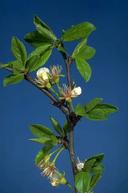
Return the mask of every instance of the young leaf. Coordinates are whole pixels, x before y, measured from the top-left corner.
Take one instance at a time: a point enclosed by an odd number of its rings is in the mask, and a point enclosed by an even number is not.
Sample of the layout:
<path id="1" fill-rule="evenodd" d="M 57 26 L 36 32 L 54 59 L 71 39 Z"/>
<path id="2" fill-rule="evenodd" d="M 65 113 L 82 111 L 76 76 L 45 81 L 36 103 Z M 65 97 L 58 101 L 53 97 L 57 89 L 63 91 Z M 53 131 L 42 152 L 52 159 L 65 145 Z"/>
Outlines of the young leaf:
<path id="1" fill-rule="evenodd" d="M 97 159 L 93 159 L 85 161 L 83 171 L 87 172 L 91 172 L 92 168 L 95 166 L 96 160 Z"/>
<path id="2" fill-rule="evenodd" d="M 33 126 L 32 124 L 30 128 L 32 133 L 32 134 L 38 137 L 47 136 L 49 136 L 54 135 L 52 131 L 48 128 L 42 125 L 38 124 L 33 124 Z"/>
<path id="3" fill-rule="evenodd" d="M 0 69 L 9 68 L 11 68 L 12 70 L 13 66 L 8 63 L 6 64 L 0 63 Z"/>
<path id="4" fill-rule="evenodd" d="M 42 49 L 41 51 L 42 46 L 41 46 L 37 48 L 30 54 L 29 60 L 32 56 L 34 60 L 34 56 L 38 57 L 38 59 L 35 63 L 35 66 L 33 61 L 33 65 L 31 67 L 31 71 L 33 71 L 37 70 L 37 69 L 45 64 L 49 58 L 52 52 L 52 49 L 50 47 L 44 50 Z M 43 47 L 44 49 L 44 46 Z"/>
<path id="5" fill-rule="evenodd" d="M 3 83 L 4 87 L 5 86 L 12 84 L 16 84 L 20 82 L 24 79 L 24 75 L 22 74 L 12 74 L 4 78 Z"/>
<path id="6" fill-rule="evenodd" d="M 41 66 L 43 66 L 47 61 L 51 55 L 52 53 L 52 49 L 48 49 L 50 50 L 46 50 L 43 54 L 41 54 L 40 60 L 38 64 L 38 68 L 36 68 L 36 70 Z"/>
<path id="7" fill-rule="evenodd" d="M 37 154 L 35 158 L 35 164 L 38 165 L 41 160 L 48 154 L 53 147 L 53 145 L 49 144 L 51 145 L 45 145 Z"/>
<path id="8" fill-rule="evenodd" d="M 103 164 L 97 161 L 95 164 L 96 165 L 92 168 L 92 172 L 96 175 L 97 174 L 101 174 L 101 176 L 104 170 L 104 168 Z"/>
<path id="9" fill-rule="evenodd" d="M 77 57 L 82 58 L 86 60 L 88 60 L 92 58 L 95 54 L 96 50 L 95 52 L 95 49 L 85 44 L 87 44 L 87 39 L 86 38 L 82 40 L 75 48 L 72 54 L 72 58 L 76 59 L 75 58 Z"/>
<path id="10" fill-rule="evenodd" d="M 97 163 L 101 163 L 99 162 L 103 161 L 104 157 L 104 153 L 100 153 L 100 154 L 95 155 L 89 158 L 88 159 L 86 162 L 91 160 L 94 159 L 95 159 Z"/>
<path id="11" fill-rule="evenodd" d="M 88 112 L 93 109 L 96 105 L 100 104 L 103 100 L 103 98 L 95 98 L 92 100 L 84 106 L 86 112 Z"/>
<path id="12" fill-rule="evenodd" d="M 72 58 L 75 58 L 79 53 L 82 47 L 83 48 L 87 43 L 87 38 L 84 39 L 79 43 L 78 44 L 75 48 L 72 54 Z"/>
<path id="13" fill-rule="evenodd" d="M 80 172 L 76 174 L 75 177 L 75 186 L 78 191 L 78 192 L 83 193 L 88 192 L 90 189 L 90 185 L 91 177 L 89 173 L 87 172 Z"/>
<path id="14" fill-rule="evenodd" d="M 75 113 L 80 116 L 86 116 L 86 114 L 85 107 L 79 104 L 78 104 L 75 109 Z"/>
<path id="15" fill-rule="evenodd" d="M 87 60 L 91 59 L 95 54 L 96 50 L 95 49 L 91 47 L 86 45 L 87 46 L 82 47 L 79 52 L 77 56 L 76 57 L 78 56 L 79 57 L 84 59 Z"/>
<path id="16" fill-rule="evenodd" d="M 97 166 L 102 162 L 104 158 L 104 154 L 100 154 L 93 156 L 87 159 L 84 164 L 84 169 L 82 170 L 90 172 L 94 171 L 93 172 L 95 171 L 92 169 L 97 167 L 95 166 L 99 167 Z"/>
<path id="17" fill-rule="evenodd" d="M 41 143 L 41 144 L 45 144 L 50 145 L 48 144 L 57 145 L 58 144 L 58 140 L 55 136 L 51 135 L 52 136 L 48 135 L 50 136 L 46 135 L 43 136 L 38 138 L 36 138 L 28 139 L 34 142 Z"/>
<path id="18" fill-rule="evenodd" d="M 51 44 L 47 43 L 44 44 L 36 48 L 35 50 L 30 53 L 29 58 L 36 55 L 40 56 L 41 55 L 46 51 L 50 49 L 51 48 Z"/>
<path id="19" fill-rule="evenodd" d="M 104 120 L 108 119 L 108 117 L 110 114 L 118 111 L 118 108 L 112 105 L 108 104 L 99 104 L 95 106 L 96 107 L 86 113 L 86 118 L 87 118 L 91 120 Z"/>
<path id="20" fill-rule="evenodd" d="M 20 73 L 24 73 L 25 69 L 25 66 L 21 65 L 21 63 L 17 60 L 13 60 L 15 61 L 11 61 L 9 62 L 10 66 L 12 66 L 13 73 L 16 74 Z"/>
<path id="21" fill-rule="evenodd" d="M 50 119 L 53 126 L 53 127 L 59 135 L 64 136 L 64 132 L 61 126 L 57 120 L 52 117 Z"/>
<path id="22" fill-rule="evenodd" d="M 26 68 L 28 72 L 31 72 L 35 70 L 39 62 L 40 58 L 39 56 L 35 55 L 33 56 L 32 56 L 27 60 L 26 64 Z"/>
<path id="23" fill-rule="evenodd" d="M 72 26 L 67 30 L 63 32 L 62 36 L 62 40 L 65 41 L 71 41 L 78 40 L 83 38 L 87 38 L 91 33 L 92 32 L 96 29 L 94 25 L 88 22 L 85 22 Z"/>
<path id="24" fill-rule="evenodd" d="M 100 154 L 93 156 L 89 158 L 85 161 L 83 171 L 85 172 L 89 172 L 91 174 L 91 178 L 90 187 L 91 189 L 94 188 L 94 187 L 101 177 L 103 173 L 104 169 L 104 168 L 101 162 L 102 162 L 103 158 L 104 158 L 104 154 Z"/>
<path id="25" fill-rule="evenodd" d="M 91 189 L 94 188 L 94 187 L 101 178 L 102 177 L 101 174 L 97 174 L 92 176 L 90 185 Z"/>
<path id="26" fill-rule="evenodd" d="M 26 34 L 24 38 L 26 42 L 30 43 L 33 47 L 38 47 L 43 45 L 47 43 L 51 44 L 52 42 L 52 40 L 47 37 L 45 37 L 37 31 L 32 31 L 34 32 L 30 32 Z"/>
<path id="27" fill-rule="evenodd" d="M 77 68 L 81 75 L 84 79 L 87 83 L 90 79 L 92 72 L 90 65 L 86 62 L 88 61 L 86 61 L 82 58 L 77 57 L 76 60 L 76 64 Z"/>
<path id="28" fill-rule="evenodd" d="M 101 178 L 104 170 L 104 167 L 100 164 L 97 165 L 97 166 L 92 169 L 93 174 L 91 180 L 90 185 L 91 189 L 93 189 L 97 183 Z"/>
<path id="29" fill-rule="evenodd" d="M 83 116 L 89 119 L 94 120 L 103 120 L 107 119 L 110 114 L 118 111 L 118 108 L 114 106 L 109 104 L 106 104 L 100 103 L 104 100 L 101 98 L 96 98 L 94 99 L 87 104 L 86 105 L 82 105 L 78 104 L 75 109 L 75 113 L 78 115 Z"/>
<path id="30" fill-rule="evenodd" d="M 13 37 L 12 40 L 11 45 L 11 49 L 13 54 L 16 59 L 20 62 L 21 66 L 24 66 L 25 62 L 26 64 L 27 54 L 26 49 L 24 45 L 17 37 Z"/>
<path id="31" fill-rule="evenodd" d="M 37 17 L 34 18 L 34 23 L 38 32 L 45 37 L 54 41 L 57 39 L 55 35 L 45 27 L 44 27 L 40 21 L 41 20 Z"/>
<path id="32" fill-rule="evenodd" d="M 37 16 L 35 16 L 34 21 L 39 24 L 43 27 L 52 32 L 51 28 L 44 22 Z"/>

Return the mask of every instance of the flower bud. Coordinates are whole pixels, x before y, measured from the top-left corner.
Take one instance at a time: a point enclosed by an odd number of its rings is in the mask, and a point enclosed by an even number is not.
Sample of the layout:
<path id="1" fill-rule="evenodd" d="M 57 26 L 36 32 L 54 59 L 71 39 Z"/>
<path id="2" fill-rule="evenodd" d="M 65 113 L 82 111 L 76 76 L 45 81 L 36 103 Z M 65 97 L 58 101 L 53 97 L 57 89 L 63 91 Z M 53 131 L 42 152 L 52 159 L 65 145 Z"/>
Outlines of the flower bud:
<path id="1" fill-rule="evenodd" d="M 84 167 L 84 162 L 80 161 L 79 157 L 78 156 L 76 166 L 78 171 L 81 171 Z"/>

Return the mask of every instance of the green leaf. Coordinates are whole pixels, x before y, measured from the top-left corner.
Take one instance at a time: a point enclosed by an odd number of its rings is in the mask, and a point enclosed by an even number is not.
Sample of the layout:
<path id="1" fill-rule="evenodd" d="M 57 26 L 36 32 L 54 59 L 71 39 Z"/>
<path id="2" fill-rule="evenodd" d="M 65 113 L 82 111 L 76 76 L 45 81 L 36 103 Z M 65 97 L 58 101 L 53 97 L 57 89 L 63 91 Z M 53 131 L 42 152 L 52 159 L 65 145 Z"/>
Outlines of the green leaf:
<path id="1" fill-rule="evenodd" d="M 24 66 L 25 62 L 26 64 L 27 54 L 26 49 L 24 45 L 17 37 L 13 37 L 12 40 L 11 45 L 11 49 L 13 54 L 16 59 L 20 62 L 21 66 Z"/>
<path id="2" fill-rule="evenodd" d="M 94 174 L 91 179 L 91 181 L 90 186 L 92 190 L 100 179 L 101 179 L 104 169 L 103 165 L 99 164 L 97 166 L 92 169 L 92 171 Z"/>
<path id="3" fill-rule="evenodd" d="M 30 43 L 33 47 L 38 47 L 43 45 L 47 43 L 51 44 L 52 42 L 52 40 L 47 37 L 45 37 L 42 35 L 37 31 L 32 31 L 34 32 L 30 32 L 26 34 L 24 38 L 26 42 Z"/>
<path id="4" fill-rule="evenodd" d="M 38 68 L 35 69 L 37 69 L 41 66 L 43 66 L 48 60 L 51 55 L 52 51 L 52 49 L 48 49 L 50 50 L 46 50 L 42 55 L 41 53 L 40 62 L 38 64 Z"/>
<path id="5" fill-rule="evenodd" d="M 89 173 L 87 172 L 80 172 L 76 174 L 75 177 L 75 186 L 78 191 L 78 192 L 83 193 L 88 192 L 90 189 L 90 185 L 91 177 Z"/>
<path id="6" fill-rule="evenodd" d="M 5 86 L 12 84 L 16 84 L 20 82 L 24 79 L 24 75 L 22 74 L 14 74 L 16 75 L 12 74 L 4 78 L 3 83 L 4 87 Z"/>
<path id="7" fill-rule="evenodd" d="M 39 56 L 35 55 L 31 57 L 27 60 L 26 64 L 26 68 L 28 72 L 32 72 L 33 71 L 37 68 L 40 58 Z"/>
<path id="8" fill-rule="evenodd" d="M 87 118 L 91 120 L 104 120 L 108 119 L 108 117 L 110 114 L 118 111 L 118 108 L 112 105 L 108 104 L 99 104 L 94 107 L 96 108 L 94 108 L 88 112 L 86 114 L 86 118 Z"/>
<path id="9" fill-rule="evenodd" d="M 101 163 L 99 162 L 103 161 L 104 157 L 104 153 L 100 153 L 100 154 L 95 155 L 87 159 L 89 160 L 85 161 L 87 162 L 91 160 L 95 159 L 97 163 Z"/>
<path id="10" fill-rule="evenodd" d="M 104 169 L 104 168 L 101 162 L 102 162 L 104 158 L 104 154 L 99 154 L 94 156 L 93 156 L 87 159 L 85 162 L 84 166 L 83 171 L 88 172 L 91 174 L 91 178 L 90 187 L 91 189 L 94 188 L 94 187 L 100 179 L 102 176 Z"/>
<path id="11" fill-rule="evenodd" d="M 36 55 L 39 56 L 40 56 L 45 52 L 50 49 L 51 49 L 51 44 L 47 43 L 44 44 L 38 47 L 33 51 L 30 53 L 29 58 Z"/>
<path id="12" fill-rule="evenodd" d="M 101 178 L 102 177 L 101 174 L 97 174 L 93 176 L 92 176 L 90 185 L 91 189 L 94 188 L 94 187 Z"/>
<path id="13" fill-rule="evenodd" d="M 91 159 L 86 161 L 85 160 L 83 171 L 87 172 L 91 172 L 92 168 L 95 166 L 96 160 L 97 159 Z"/>
<path id="14" fill-rule="evenodd" d="M 41 20 L 37 17 L 34 18 L 34 23 L 38 32 L 45 37 L 54 41 L 57 39 L 55 35 L 54 36 L 53 32 L 49 31 L 46 27 L 45 28 L 43 24 L 42 26 Z"/>
<path id="15" fill-rule="evenodd" d="M 76 59 L 76 64 L 77 68 L 81 75 L 84 79 L 87 83 L 90 79 L 92 72 L 90 65 L 87 63 L 88 62 L 83 59 L 78 57 Z"/>
<path id="16" fill-rule="evenodd" d="M 33 71 L 37 70 L 37 69 L 45 64 L 49 58 L 52 52 L 52 49 L 50 44 L 44 44 L 44 45 L 37 47 L 29 56 L 29 58 L 33 56 L 38 56 L 38 60 L 36 61 L 35 66 L 34 64 L 31 70 Z"/>
<path id="17" fill-rule="evenodd" d="M 100 104 L 103 100 L 103 98 L 95 98 L 92 100 L 84 106 L 85 110 L 85 112 L 88 112 L 93 109 L 96 105 Z"/>
<path id="18" fill-rule="evenodd" d="M 102 162 L 104 158 L 104 154 L 102 153 L 103 154 L 98 154 L 87 159 L 84 164 L 84 169 L 82 170 L 87 171 L 89 172 L 90 170 L 92 173 L 92 170 L 94 173 L 94 170 L 93 170 L 92 169 L 97 166 Z"/>
<path id="19" fill-rule="evenodd" d="M 86 114 L 85 107 L 79 104 L 78 104 L 75 109 L 75 113 L 80 116 L 86 116 Z"/>
<path id="20" fill-rule="evenodd" d="M 62 36 L 62 40 L 65 41 L 71 41 L 78 40 L 83 38 L 87 38 L 91 33 L 92 32 L 96 29 L 94 25 L 88 22 L 85 22 L 72 26 L 67 30 L 63 32 Z"/>
<path id="21" fill-rule="evenodd" d="M 92 168 L 92 172 L 96 175 L 97 174 L 101 174 L 101 176 L 104 170 L 104 167 L 102 163 L 98 162 L 96 162 L 94 167 Z"/>
<path id="22" fill-rule="evenodd" d="M 83 58 L 84 60 L 88 60 L 92 58 L 95 54 L 95 52 L 96 52 L 94 48 L 91 47 L 86 45 L 87 41 L 87 39 L 83 39 L 76 47 L 73 52 L 72 57 L 73 59 L 74 57 L 74 59 L 78 57 L 79 58 Z"/>
<path id="23" fill-rule="evenodd" d="M 35 158 L 35 164 L 38 165 L 41 160 L 49 153 L 53 146 L 54 145 L 49 144 L 51 145 L 45 145 L 37 154 Z"/>
<path id="24" fill-rule="evenodd" d="M 87 60 L 91 59 L 94 55 L 95 55 L 96 51 L 95 49 L 89 46 L 85 46 L 82 48 L 81 49 L 78 55 L 79 57 L 84 59 Z"/>
<path id="25" fill-rule="evenodd" d="M 72 54 L 72 58 L 74 58 L 78 55 L 80 51 L 87 43 L 87 38 L 84 39 L 79 43 L 78 44 L 75 48 Z"/>
<path id="26" fill-rule="evenodd" d="M 37 16 L 36 15 L 34 19 L 35 23 L 37 23 L 41 25 L 41 26 L 52 32 L 51 28 L 44 22 Z"/>
<path id="27" fill-rule="evenodd" d="M 96 98 L 94 99 L 87 104 L 86 105 L 82 105 L 78 104 L 75 109 L 75 113 L 78 115 L 83 116 L 91 120 L 104 120 L 108 119 L 108 117 L 110 114 L 118 111 L 118 108 L 112 105 L 108 104 L 100 103 L 104 100 L 101 98 Z"/>
<path id="28" fill-rule="evenodd" d="M 36 138 L 28 139 L 34 142 L 41 143 L 41 144 L 45 144 L 50 145 L 48 144 L 57 145 L 58 144 L 58 140 L 55 136 L 51 135 L 52 136 L 48 135 L 50 136 L 47 135 L 43 135 L 45 136 L 38 138 Z"/>
<path id="29" fill-rule="evenodd" d="M 50 119 L 53 126 L 53 127 L 59 135 L 64 136 L 64 132 L 61 126 L 57 120 L 52 117 Z"/>
<path id="30" fill-rule="evenodd" d="M 51 138 L 48 136 L 44 136 L 39 138 L 34 138 L 28 139 L 34 142 L 41 143 L 42 144 L 46 144 L 50 142 L 51 144 Z"/>
<path id="31" fill-rule="evenodd" d="M 48 128 L 42 125 L 38 124 L 33 124 L 33 126 L 32 124 L 30 128 L 32 133 L 32 134 L 38 137 L 47 136 L 49 136 L 54 135 L 52 131 Z"/>
<path id="32" fill-rule="evenodd" d="M 11 61 L 9 62 L 10 66 L 12 66 L 13 73 L 15 74 L 24 73 L 25 69 L 25 66 L 22 66 L 20 62 L 17 60 L 13 60 L 15 61 Z"/>
<path id="33" fill-rule="evenodd" d="M 12 70 L 13 66 L 8 63 L 6 64 L 0 63 L 0 69 L 9 68 L 11 68 Z"/>
<path id="34" fill-rule="evenodd" d="M 32 57 L 36 56 L 37 58 L 38 56 L 38 59 L 35 64 L 36 65 L 32 65 L 31 71 L 33 71 L 37 70 L 37 69 L 45 64 L 49 58 L 52 52 L 52 48 L 48 47 L 44 46 L 41 46 L 37 48 L 30 54 L 29 59 Z M 45 47 L 45 49 L 43 48 Z"/>

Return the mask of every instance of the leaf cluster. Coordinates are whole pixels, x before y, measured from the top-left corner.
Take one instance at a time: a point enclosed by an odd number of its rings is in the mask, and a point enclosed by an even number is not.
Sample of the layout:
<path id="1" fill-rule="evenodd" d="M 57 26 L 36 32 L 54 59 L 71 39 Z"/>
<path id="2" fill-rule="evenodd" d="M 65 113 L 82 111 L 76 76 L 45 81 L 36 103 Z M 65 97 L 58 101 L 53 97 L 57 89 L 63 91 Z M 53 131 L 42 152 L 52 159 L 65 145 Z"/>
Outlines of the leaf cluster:
<path id="1" fill-rule="evenodd" d="M 23 80 L 25 75 L 36 70 L 46 64 L 49 58 L 52 54 L 53 49 L 55 48 L 60 52 L 68 53 L 64 47 L 63 48 L 64 42 L 78 41 L 78 44 L 71 55 L 72 58 L 76 63 L 77 70 L 79 71 L 81 76 L 83 77 L 85 81 L 89 81 L 92 71 L 91 73 L 91 68 L 88 62 L 87 61 L 92 58 L 95 54 L 95 49 L 87 45 L 87 40 L 90 34 L 95 30 L 95 26 L 89 22 L 85 22 L 72 26 L 68 29 L 62 32 L 61 38 L 57 38 L 51 28 L 38 17 L 36 16 L 33 21 L 33 22 L 35 26 L 36 30 L 28 33 L 25 35 L 24 40 L 30 44 L 34 49 L 31 53 L 28 54 L 26 49 L 24 43 L 16 37 L 13 37 L 11 43 L 11 50 L 13 55 L 15 59 L 14 61 L 11 61 L 6 64 L 1 64 L 0 67 L 3 68 L 7 68 L 11 70 L 12 72 L 9 76 L 5 77 L 4 82 L 4 86 L 6 86 L 10 84 L 16 84 L 22 81 Z"/>
<path id="2" fill-rule="evenodd" d="M 93 189 L 102 176 L 104 169 L 102 162 L 104 157 L 104 154 L 99 154 L 94 156 L 93 156 L 87 159 L 84 164 L 84 169 L 83 167 L 82 171 L 78 172 L 75 176 L 75 185 L 77 189 L 80 193 L 85 193 L 83 192 L 91 193 Z"/>

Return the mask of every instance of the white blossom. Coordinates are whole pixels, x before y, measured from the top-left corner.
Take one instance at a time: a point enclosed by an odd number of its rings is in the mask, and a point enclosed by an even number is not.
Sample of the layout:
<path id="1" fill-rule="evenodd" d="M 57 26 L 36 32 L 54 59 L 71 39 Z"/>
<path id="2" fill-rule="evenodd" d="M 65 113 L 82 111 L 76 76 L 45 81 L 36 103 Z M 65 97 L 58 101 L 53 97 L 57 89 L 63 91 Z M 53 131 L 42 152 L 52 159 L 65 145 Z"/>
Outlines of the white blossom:
<path id="1" fill-rule="evenodd" d="M 78 156 L 76 166 L 79 172 L 80 171 L 84 168 L 84 162 L 80 161 L 79 157 Z"/>
<path id="2" fill-rule="evenodd" d="M 49 74 L 50 72 L 48 68 L 44 67 L 42 68 L 40 68 L 37 72 L 36 74 L 38 79 L 40 79 L 44 80 L 44 81 L 49 79 Z"/>
<path id="3" fill-rule="evenodd" d="M 81 87 L 76 87 L 70 92 L 72 93 L 72 97 L 76 97 L 80 95 L 82 92 L 82 91 Z"/>
<path id="4" fill-rule="evenodd" d="M 63 85 L 63 88 L 61 90 L 60 95 L 61 93 L 60 99 L 64 100 L 69 101 L 73 98 L 77 97 L 78 96 L 82 93 L 82 91 L 81 87 L 75 87 L 74 85 L 74 88 L 69 87 L 71 86 Z"/>

